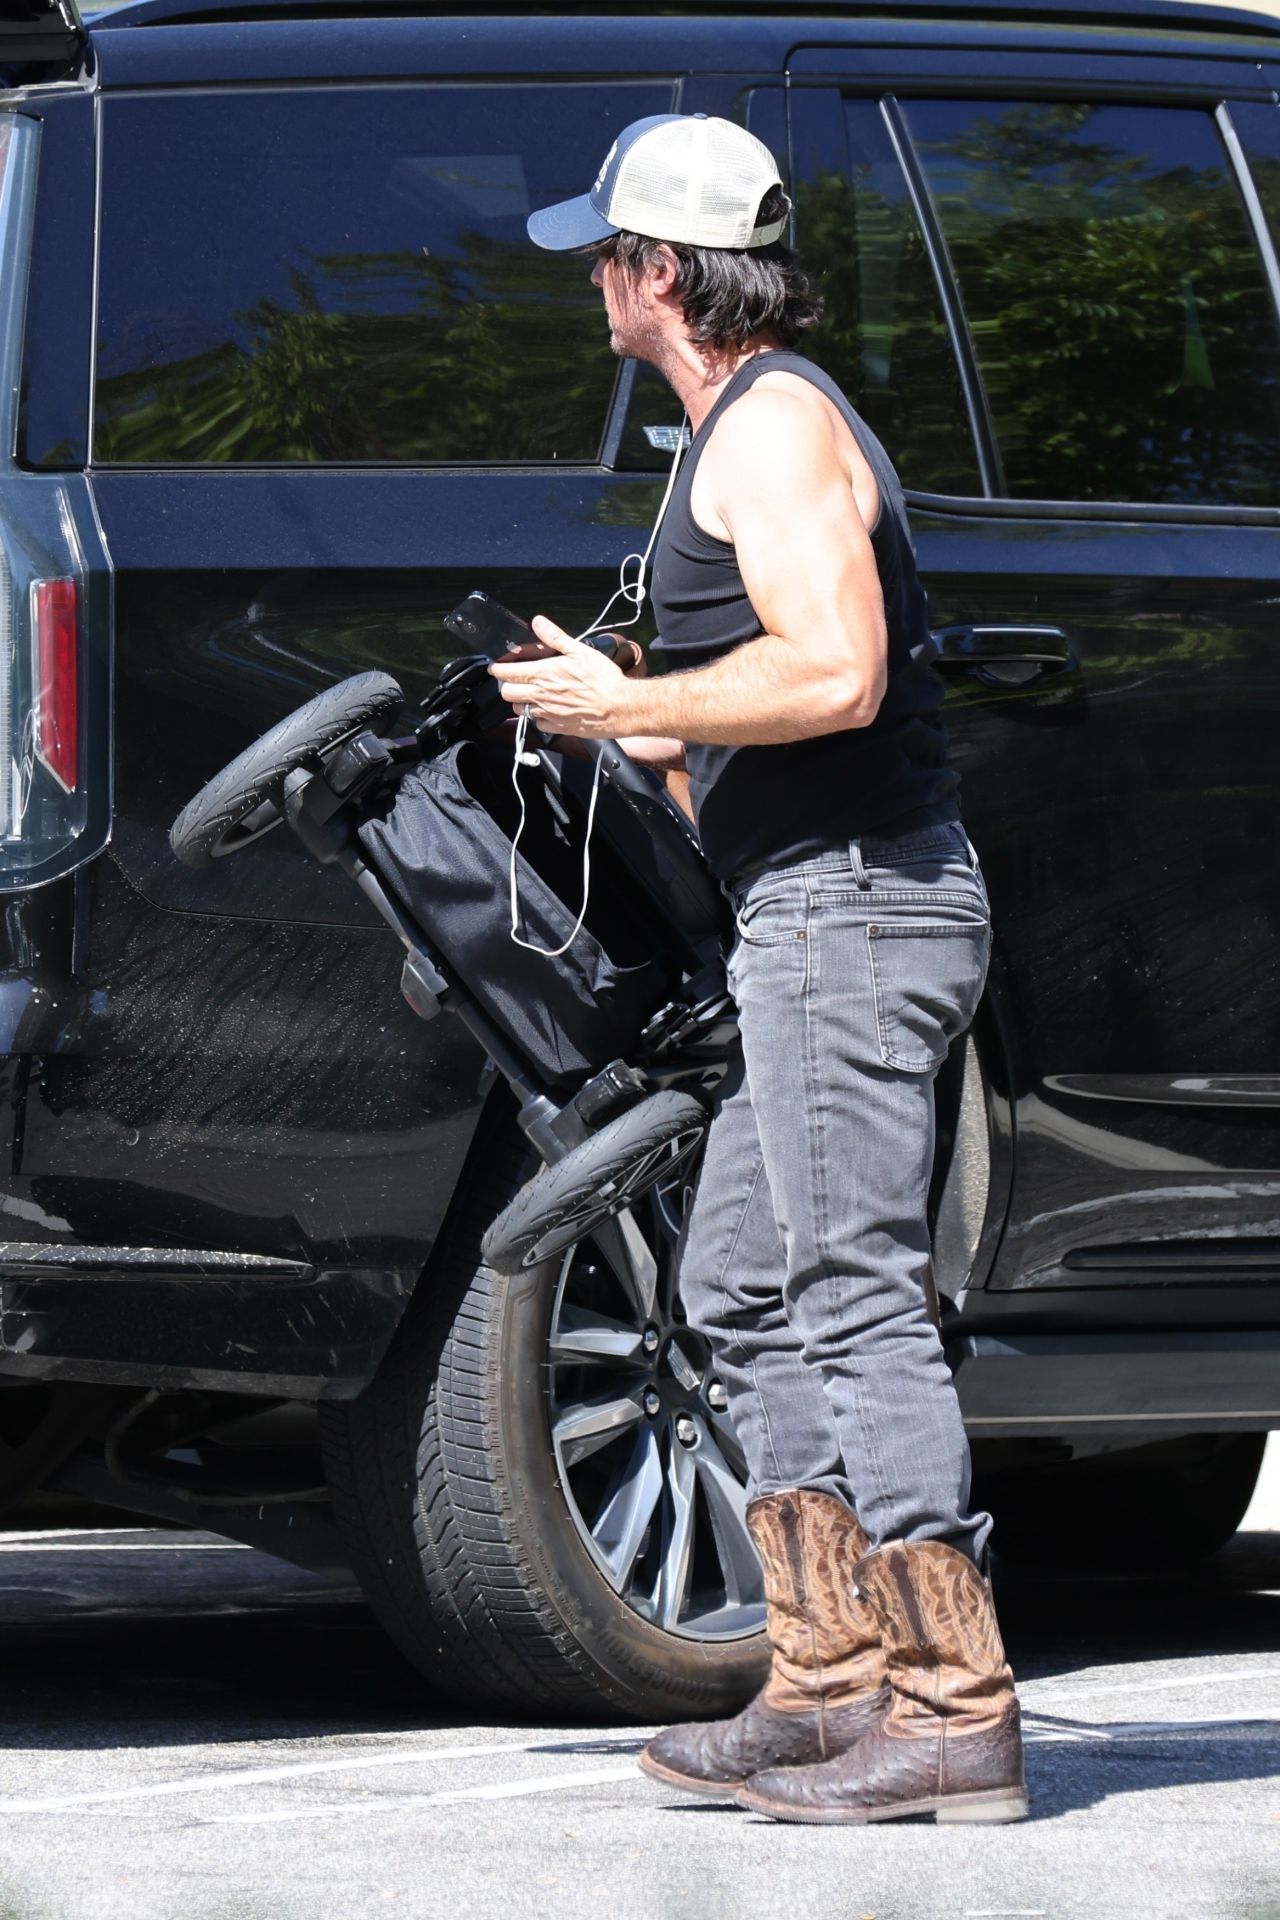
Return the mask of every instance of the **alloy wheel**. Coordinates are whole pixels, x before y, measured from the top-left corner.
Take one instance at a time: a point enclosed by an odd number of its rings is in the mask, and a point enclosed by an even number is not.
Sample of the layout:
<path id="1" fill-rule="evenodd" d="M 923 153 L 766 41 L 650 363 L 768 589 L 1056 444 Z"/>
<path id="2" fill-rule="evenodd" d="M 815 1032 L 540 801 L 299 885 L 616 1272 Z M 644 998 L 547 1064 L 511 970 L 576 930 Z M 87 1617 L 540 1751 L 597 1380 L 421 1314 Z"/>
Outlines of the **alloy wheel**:
<path id="1" fill-rule="evenodd" d="M 754 1634 L 765 1624 L 761 1569 L 746 1526 L 745 1463 L 728 1418 L 724 1388 L 714 1375 L 705 1343 L 684 1321 L 676 1293 L 676 1242 L 689 1195 L 688 1172 L 682 1168 L 631 1210 L 601 1224 L 561 1257 L 548 1334 L 548 1412 L 560 1484 L 580 1538 L 602 1576 L 634 1611 L 659 1629 L 688 1638 L 720 1641 Z"/>

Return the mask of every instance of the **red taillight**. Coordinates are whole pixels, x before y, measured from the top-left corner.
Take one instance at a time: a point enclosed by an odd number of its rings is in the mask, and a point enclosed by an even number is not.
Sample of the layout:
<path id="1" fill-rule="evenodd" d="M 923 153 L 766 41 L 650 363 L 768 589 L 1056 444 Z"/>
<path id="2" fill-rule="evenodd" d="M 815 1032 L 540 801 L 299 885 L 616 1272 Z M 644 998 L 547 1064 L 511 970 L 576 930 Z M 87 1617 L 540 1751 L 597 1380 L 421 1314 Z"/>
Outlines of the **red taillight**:
<path id="1" fill-rule="evenodd" d="M 34 743 L 37 756 L 66 792 L 74 792 L 77 782 L 78 752 L 78 593 L 74 578 L 33 582 L 31 591 L 36 663 L 36 696 L 34 718 Z"/>

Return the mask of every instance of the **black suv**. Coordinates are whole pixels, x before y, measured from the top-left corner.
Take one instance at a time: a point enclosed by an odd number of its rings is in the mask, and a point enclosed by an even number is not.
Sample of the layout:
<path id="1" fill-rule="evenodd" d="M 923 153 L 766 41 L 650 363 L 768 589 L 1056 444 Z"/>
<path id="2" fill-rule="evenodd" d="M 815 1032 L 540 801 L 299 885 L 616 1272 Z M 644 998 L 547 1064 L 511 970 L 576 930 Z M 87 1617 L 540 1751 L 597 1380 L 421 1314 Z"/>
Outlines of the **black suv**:
<path id="1" fill-rule="evenodd" d="M 573 625 L 592 616 L 655 512 L 679 414 L 655 375 L 613 359 L 585 264 L 527 244 L 527 210 L 584 189 L 618 128 L 671 108 L 738 117 L 774 149 L 797 202 L 797 244 L 824 273 L 828 314 L 812 351 L 847 388 L 903 473 L 941 649 L 953 750 L 994 907 L 995 955 L 978 1022 L 943 1070 L 933 1201 L 937 1299 L 1000 1549 L 1032 1561 L 1065 1549 L 1104 1569 L 1194 1559 L 1235 1528 L 1280 1409 L 1280 944 L 1276 727 L 1280 709 L 1280 37 L 1264 17 L 1187 4 L 898 0 L 868 15 L 773 4 L 535 14 L 361 0 L 130 0 L 79 22 L 69 0 L 9 0 L 0 27 L 0 1005 L 7 1240 L 0 1247 L 0 1502 L 48 1488 L 169 1521 L 201 1522 L 318 1567 L 350 1557 L 378 1614 L 430 1680 L 474 1695 L 668 1715 L 732 1701 L 759 1670 L 762 1602 L 724 1400 L 672 1297 L 679 1194 L 644 1203 L 613 1238 L 502 1281 L 478 1259 L 479 1235 L 530 1169 L 505 1098 L 457 1022 L 421 1022 L 396 998 L 396 951 L 358 896 L 282 834 L 202 875 L 174 862 L 167 828 L 197 787 L 265 728 L 337 679 L 384 668 L 419 700 L 454 651 L 441 619 L 473 586 Z"/>

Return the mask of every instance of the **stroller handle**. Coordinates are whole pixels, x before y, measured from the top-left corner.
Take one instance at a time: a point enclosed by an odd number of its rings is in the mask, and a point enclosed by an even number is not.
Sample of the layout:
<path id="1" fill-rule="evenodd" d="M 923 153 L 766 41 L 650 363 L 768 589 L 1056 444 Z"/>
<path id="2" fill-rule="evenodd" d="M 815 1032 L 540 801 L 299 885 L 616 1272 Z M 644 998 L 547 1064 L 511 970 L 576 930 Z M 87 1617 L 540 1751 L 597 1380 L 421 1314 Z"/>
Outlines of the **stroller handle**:
<path id="1" fill-rule="evenodd" d="M 640 831 L 632 834 L 628 858 L 636 880 L 650 891 L 667 916 L 673 919 L 694 951 L 706 940 L 718 941 L 724 916 L 724 899 L 704 862 L 688 819 L 662 785 L 628 756 L 614 739 L 584 739 L 577 742 L 598 765 L 601 778 L 616 795 Z"/>
<path id="2" fill-rule="evenodd" d="M 602 778 L 644 825 L 647 836 L 652 835 L 655 812 L 666 819 L 677 829 L 676 840 L 682 844 L 686 855 L 692 850 L 698 877 L 718 896 L 718 891 L 702 861 L 695 834 L 686 815 L 652 772 L 632 759 L 616 740 L 600 738 L 576 738 L 573 744 L 590 760 L 598 762 Z"/>
<path id="3" fill-rule="evenodd" d="M 616 790 L 651 805 L 655 798 L 661 798 L 661 789 L 614 740 L 599 738 L 583 738 L 577 743 L 589 758 L 599 762 L 601 773 Z"/>
<path id="4" fill-rule="evenodd" d="M 604 632 L 587 636 L 584 642 L 604 654 L 625 671 L 637 666 L 644 655 L 638 642 L 629 636 Z"/>

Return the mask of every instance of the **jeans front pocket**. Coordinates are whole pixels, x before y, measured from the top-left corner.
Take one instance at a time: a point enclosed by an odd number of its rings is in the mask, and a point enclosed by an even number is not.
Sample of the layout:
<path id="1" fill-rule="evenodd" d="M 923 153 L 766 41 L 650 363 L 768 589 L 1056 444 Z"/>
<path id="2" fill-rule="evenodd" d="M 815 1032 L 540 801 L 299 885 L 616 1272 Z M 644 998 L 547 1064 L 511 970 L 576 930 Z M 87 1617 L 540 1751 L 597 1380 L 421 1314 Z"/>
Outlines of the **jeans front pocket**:
<path id="1" fill-rule="evenodd" d="M 878 922 L 868 926 L 866 931 L 880 1052 L 885 1065 L 908 1072 L 929 1073 L 941 1065 L 951 1043 L 969 1027 L 985 985 L 991 942 L 990 921 L 976 916 L 962 920 Z"/>
<path id="2" fill-rule="evenodd" d="M 769 947 L 805 939 L 808 925 L 809 900 L 803 885 L 791 884 L 760 889 L 747 896 L 735 914 L 735 926 L 738 937 L 746 946 Z"/>

